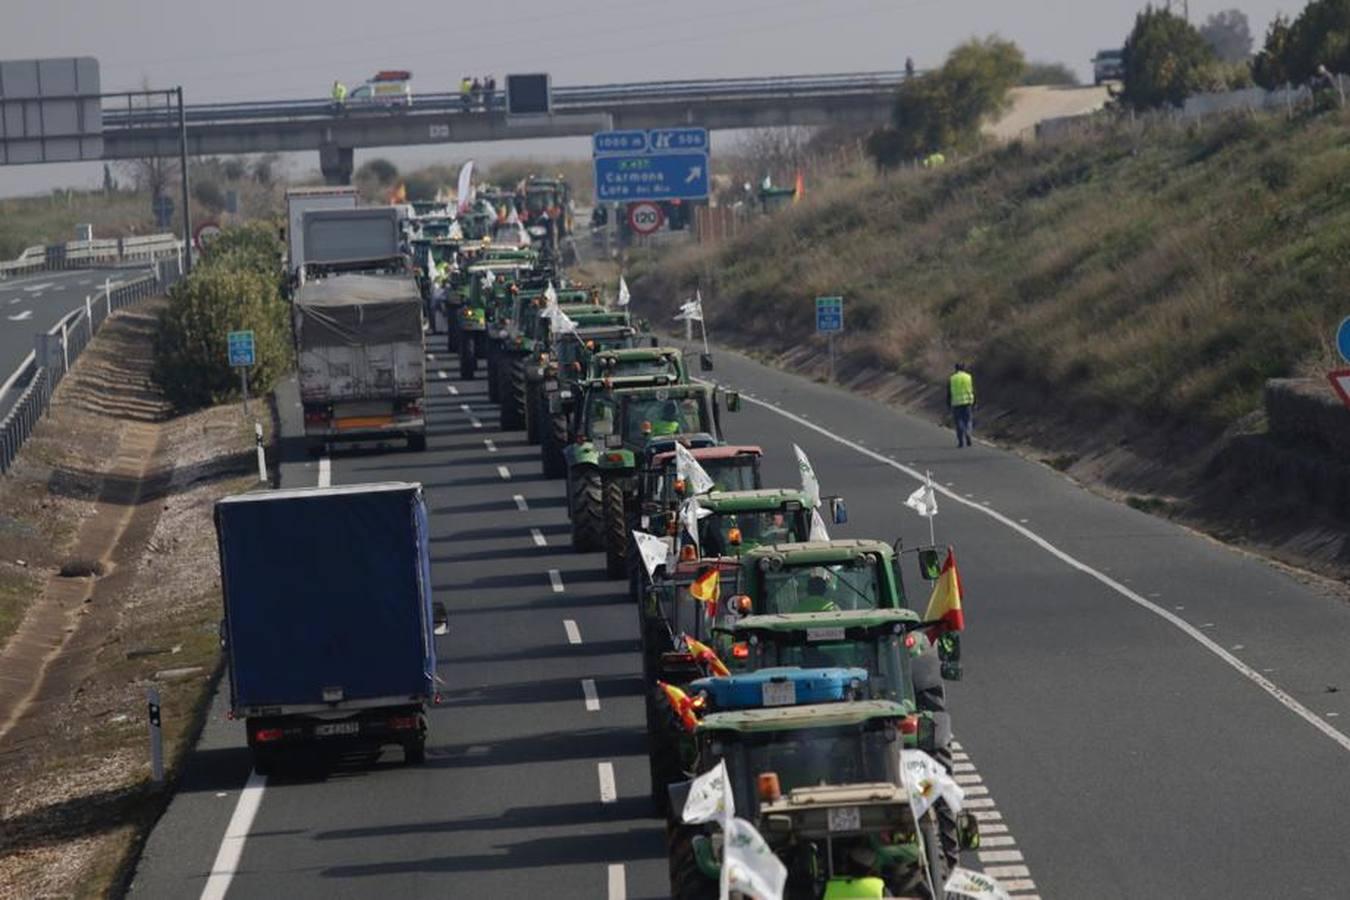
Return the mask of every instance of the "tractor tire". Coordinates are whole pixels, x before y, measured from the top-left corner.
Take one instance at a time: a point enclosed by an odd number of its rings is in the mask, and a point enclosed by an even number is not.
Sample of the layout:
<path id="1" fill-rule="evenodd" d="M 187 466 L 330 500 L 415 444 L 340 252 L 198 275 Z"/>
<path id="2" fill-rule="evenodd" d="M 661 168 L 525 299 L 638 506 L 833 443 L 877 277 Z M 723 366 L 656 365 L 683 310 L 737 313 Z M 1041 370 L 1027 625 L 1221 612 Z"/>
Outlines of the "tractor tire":
<path id="1" fill-rule="evenodd" d="M 920 821 L 920 830 L 923 837 L 925 849 L 925 867 L 936 891 L 931 894 L 933 900 L 942 900 L 945 894 L 944 887 L 952 866 L 947 859 L 945 851 L 942 846 L 943 841 L 939 834 L 941 823 L 936 815 L 927 815 Z M 936 805 L 932 811 L 936 813 Z"/>
<path id="2" fill-rule="evenodd" d="M 418 738 L 403 745 L 404 761 L 406 765 L 421 765 L 425 763 L 426 756 L 425 751 L 425 736 Z"/>
<path id="3" fill-rule="evenodd" d="M 486 376 L 489 402 L 500 403 L 500 383 L 499 378 L 500 358 L 498 353 L 489 350 L 486 360 Z"/>
<path id="4" fill-rule="evenodd" d="M 572 543 L 576 552 L 588 552 L 601 549 L 604 542 L 604 532 L 602 483 L 598 469 L 588 466 L 574 474 L 571 486 L 570 506 L 572 515 Z"/>
<path id="5" fill-rule="evenodd" d="M 538 445 L 542 443 L 542 436 L 545 419 L 541 417 L 540 412 L 542 404 L 541 389 L 538 383 L 527 381 L 525 387 L 524 406 L 527 441 L 531 444 Z"/>
<path id="6" fill-rule="evenodd" d="M 476 342 L 472 335 L 466 335 L 462 341 L 459 353 L 459 371 L 461 380 L 473 380 L 476 371 L 477 363 Z"/>
<path id="7" fill-rule="evenodd" d="M 647 702 L 649 775 L 651 799 L 657 815 L 669 817 L 671 813 L 668 786 L 685 778 L 679 744 L 677 716 L 668 699 L 658 687 L 653 687 L 649 694 Z"/>
<path id="8" fill-rule="evenodd" d="M 624 493 L 622 485 L 614 481 L 604 483 L 604 527 L 607 577 L 614 579 L 625 578 L 628 573 L 627 563 L 629 536 Z"/>
<path id="9" fill-rule="evenodd" d="M 912 661 L 912 674 L 915 690 L 917 709 L 922 712 L 947 713 L 945 686 L 940 674 L 940 663 L 935 649 L 930 649 Z M 937 817 L 942 851 L 948 869 L 955 868 L 960 860 L 960 839 L 957 815 L 944 800 L 938 800 L 934 806 Z M 932 755 L 950 775 L 953 770 L 954 762 L 950 745 L 936 748 Z"/>
<path id="10" fill-rule="evenodd" d="M 567 465 L 564 452 L 567 442 L 567 424 L 564 416 L 550 416 L 544 432 L 541 445 L 542 469 L 545 477 L 551 479 L 565 478 Z"/>
<path id="11" fill-rule="evenodd" d="M 719 895 L 719 882 L 705 876 L 698 867 L 693 848 L 693 837 L 702 832 L 700 828 L 679 824 L 669 825 L 667 838 L 671 897 L 675 900 L 715 900 Z"/>
<path id="12" fill-rule="evenodd" d="M 513 365 L 509 365 L 503 368 L 503 378 L 500 403 L 500 426 L 502 431 L 517 431 L 524 427 L 524 421 L 521 408 L 522 399 L 517 384 Z"/>

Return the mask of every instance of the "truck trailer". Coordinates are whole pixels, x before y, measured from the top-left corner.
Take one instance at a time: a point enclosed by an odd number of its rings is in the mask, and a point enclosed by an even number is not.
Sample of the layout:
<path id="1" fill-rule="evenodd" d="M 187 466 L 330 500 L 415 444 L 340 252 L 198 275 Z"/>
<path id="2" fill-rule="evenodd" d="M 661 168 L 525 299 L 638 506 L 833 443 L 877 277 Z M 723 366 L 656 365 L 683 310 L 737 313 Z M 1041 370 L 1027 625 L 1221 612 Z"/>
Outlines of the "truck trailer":
<path id="1" fill-rule="evenodd" d="M 288 754 L 304 751 L 375 749 L 392 744 L 402 747 L 406 763 L 422 763 L 426 736 L 426 708 L 435 698 L 435 633 L 445 633 L 444 608 L 432 602 L 426 511 L 420 484 L 379 483 L 336 487 L 261 491 L 226 497 L 214 506 L 224 603 L 221 639 L 228 666 L 231 718 L 243 720 L 256 771 L 265 775 Z"/>

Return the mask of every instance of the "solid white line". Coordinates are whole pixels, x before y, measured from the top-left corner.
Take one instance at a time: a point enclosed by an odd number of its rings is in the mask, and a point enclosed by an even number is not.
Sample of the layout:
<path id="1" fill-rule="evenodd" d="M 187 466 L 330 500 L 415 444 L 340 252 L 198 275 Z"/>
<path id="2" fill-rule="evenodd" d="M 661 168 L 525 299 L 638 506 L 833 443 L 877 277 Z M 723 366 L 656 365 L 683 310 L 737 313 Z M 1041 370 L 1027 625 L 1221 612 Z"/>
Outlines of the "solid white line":
<path id="1" fill-rule="evenodd" d="M 497 472 L 502 480 L 511 480 L 511 474 L 507 466 L 503 465 L 499 465 L 497 468 Z"/>
<path id="2" fill-rule="evenodd" d="M 200 896 L 202 900 L 223 900 L 238 866 L 251 825 L 258 811 L 266 784 L 266 778 L 252 771 L 235 806 L 205 885 Z"/>
<path id="3" fill-rule="evenodd" d="M 565 631 L 569 644 L 578 645 L 582 643 L 582 639 L 580 633 L 579 628 L 575 620 L 565 619 L 563 623 Z"/>
<path id="4" fill-rule="evenodd" d="M 497 447 L 492 439 L 485 439 L 484 442 L 487 452 L 492 453 L 497 452 Z"/>
<path id="5" fill-rule="evenodd" d="M 614 803 L 617 798 L 617 791 L 613 766 L 611 762 L 602 762 L 597 764 L 598 774 L 600 799 L 602 803 Z"/>
<path id="6" fill-rule="evenodd" d="M 1019 863 L 1024 861 L 1022 853 L 1018 850 L 1014 849 L 1008 849 L 1004 850 L 996 850 L 982 851 L 978 853 L 978 858 L 981 864 L 1000 863 Z"/>
<path id="7" fill-rule="evenodd" d="M 562 579 L 560 570 L 556 569 L 549 569 L 548 573 L 553 593 L 564 593 L 564 585 Z"/>
<path id="8" fill-rule="evenodd" d="M 1267 693 L 1278 702 L 1350 753 L 1350 737 L 1332 726 L 1255 669 L 1243 662 L 1200 630 L 1172 612 L 1161 607 L 1107 575 L 1060 549 L 1033 531 L 992 508 L 968 500 L 957 493 L 939 484 L 934 484 L 933 489 L 953 501 L 992 518 L 1025 538 L 1070 567 L 1091 577 L 1133 603 L 1169 623 Z M 889 466 L 921 483 L 926 483 L 926 476 L 917 470 L 894 461 L 792 413 L 752 398 L 750 402 L 810 429 L 873 460 Z"/>
<path id="9" fill-rule="evenodd" d="M 521 495 L 513 495 L 513 499 L 519 511 L 525 511 L 529 509 L 525 498 Z"/>
<path id="10" fill-rule="evenodd" d="M 582 679 L 581 682 L 584 698 L 585 706 L 586 711 L 599 711 L 600 706 L 595 683 L 593 679 Z"/>
<path id="11" fill-rule="evenodd" d="M 531 528 L 530 532 L 532 539 L 536 546 L 541 547 L 547 547 L 547 540 L 539 528 Z"/>
<path id="12" fill-rule="evenodd" d="M 609 864 L 607 870 L 608 894 L 608 900 L 626 900 L 626 872 L 623 864 Z"/>
<path id="13" fill-rule="evenodd" d="M 318 487 L 325 488 L 331 486 L 331 460 L 327 455 L 320 457 L 318 464 Z"/>

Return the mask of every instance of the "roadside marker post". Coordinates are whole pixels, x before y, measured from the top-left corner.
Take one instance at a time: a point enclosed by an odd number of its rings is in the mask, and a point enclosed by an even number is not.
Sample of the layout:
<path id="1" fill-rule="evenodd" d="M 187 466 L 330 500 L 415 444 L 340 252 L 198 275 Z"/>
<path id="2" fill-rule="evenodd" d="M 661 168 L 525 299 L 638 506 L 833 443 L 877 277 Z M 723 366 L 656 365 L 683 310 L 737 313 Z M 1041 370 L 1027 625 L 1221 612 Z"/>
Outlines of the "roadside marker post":
<path id="1" fill-rule="evenodd" d="M 836 379 L 834 336 L 844 330 L 843 296 L 838 296 L 816 297 L 816 319 L 817 333 L 826 335 L 828 344 L 830 376 L 832 384 Z"/>
<path id="2" fill-rule="evenodd" d="M 158 784 L 164 781 L 160 695 L 156 687 L 150 685 L 147 689 L 147 703 L 151 766 L 151 775 L 152 781 Z"/>
<path id="3" fill-rule="evenodd" d="M 260 422 L 255 422 L 255 434 L 256 450 L 258 470 L 258 479 L 260 483 L 266 483 L 268 479 L 266 469 L 264 445 L 263 440 L 263 429 Z"/>

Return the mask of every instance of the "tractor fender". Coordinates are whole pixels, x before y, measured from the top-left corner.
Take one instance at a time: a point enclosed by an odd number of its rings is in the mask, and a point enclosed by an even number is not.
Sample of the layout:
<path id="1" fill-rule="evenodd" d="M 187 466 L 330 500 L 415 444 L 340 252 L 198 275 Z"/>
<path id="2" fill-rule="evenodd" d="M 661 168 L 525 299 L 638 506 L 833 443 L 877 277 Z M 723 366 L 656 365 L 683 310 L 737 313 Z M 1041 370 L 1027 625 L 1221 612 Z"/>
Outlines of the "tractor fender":
<path id="1" fill-rule="evenodd" d="M 593 443 L 588 442 L 581 444 L 574 444 L 565 449 L 565 455 L 569 467 L 574 468 L 584 466 L 599 466 L 599 456 L 597 448 Z"/>

